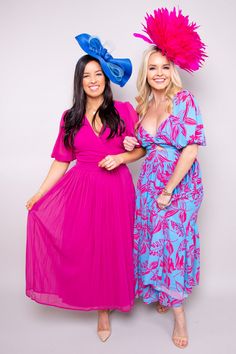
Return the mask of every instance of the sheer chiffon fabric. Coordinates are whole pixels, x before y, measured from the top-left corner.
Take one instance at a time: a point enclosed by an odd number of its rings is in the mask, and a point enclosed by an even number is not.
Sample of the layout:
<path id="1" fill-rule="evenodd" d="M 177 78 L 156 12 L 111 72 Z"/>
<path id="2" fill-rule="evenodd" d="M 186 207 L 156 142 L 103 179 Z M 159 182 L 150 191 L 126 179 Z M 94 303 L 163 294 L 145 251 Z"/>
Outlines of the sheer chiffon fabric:
<path id="1" fill-rule="evenodd" d="M 75 137 L 75 151 L 65 149 L 63 142 L 63 116 L 61 120 L 60 130 L 51 156 L 60 161 L 69 162 L 76 158 L 76 165 L 69 170 L 33 207 L 28 215 L 27 236 L 26 281 L 26 294 L 32 299 L 40 303 L 69 309 L 82 310 L 114 309 L 122 311 L 128 311 L 132 308 L 134 301 L 134 276 L 132 252 L 133 246 L 133 228 L 135 193 L 131 175 L 126 165 L 122 165 L 111 172 L 97 166 L 98 162 L 108 154 L 115 154 L 124 152 L 123 143 L 124 135 L 134 135 L 134 125 L 137 119 L 136 113 L 128 102 L 124 103 L 116 102 L 115 105 L 126 125 L 126 130 L 122 136 L 106 139 L 109 134 L 108 127 L 103 135 L 97 136 L 86 118 L 82 127 Z"/>

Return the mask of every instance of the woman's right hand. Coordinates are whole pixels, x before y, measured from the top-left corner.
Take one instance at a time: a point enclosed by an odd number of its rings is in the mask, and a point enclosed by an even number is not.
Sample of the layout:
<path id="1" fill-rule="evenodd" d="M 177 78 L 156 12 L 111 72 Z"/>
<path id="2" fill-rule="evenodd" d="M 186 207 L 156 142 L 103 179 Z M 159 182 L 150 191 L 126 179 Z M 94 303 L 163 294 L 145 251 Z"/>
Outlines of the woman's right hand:
<path id="1" fill-rule="evenodd" d="M 139 146 L 138 140 L 134 137 L 128 136 L 126 136 L 123 142 L 123 144 L 125 148 L 125 150 L 130 151 L 134 151 L 132 150 L 136 147 L 134 146 Z"/>
<path id="2" fill-rule="evenodd" d="M 36 193 L 33 197 L 28 200 L 26 204 L 26 208 L 29 210 L 31 210 L 34 204 L 43 196 L 42 193 L 38 192 L 39 193 Z"/>
<path id="3" fill-rule="evenodd" d="M 48 191 L 63 177 L 67 170 L 69 166 L 69 162 L 65 162 L 59 161 L 55 159 L 52 163 L 49 171 L 48 174 L 43 183 L 39 188 L 38 192 L 30 199 L 26 202 L 26 207 L 28 210 L 32 209 L 33 205 Z"/>

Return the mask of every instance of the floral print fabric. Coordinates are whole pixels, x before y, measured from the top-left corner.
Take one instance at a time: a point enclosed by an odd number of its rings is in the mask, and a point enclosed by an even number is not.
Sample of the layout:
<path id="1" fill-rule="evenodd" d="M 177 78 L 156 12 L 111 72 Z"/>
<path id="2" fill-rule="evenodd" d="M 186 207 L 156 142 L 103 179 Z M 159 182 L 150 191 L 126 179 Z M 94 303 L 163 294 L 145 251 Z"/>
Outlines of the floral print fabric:
<path id="1" fill-rule="evenodd" d="M 136 215 L 135 228 L 134 251 L 136 290 L 136 296 L 142 298 L 145 303 L 157 301 L 166 306 L 179 306 L 188 295 L 192 292 L 192 288 L 199 283 L 200 260 L 199 237 L 198 228 L 196 223 L 198 211 L 203 197 L 203 189 L 200 168 L 196 159 L 188 172 L 173 192 L 171 205 L 161 211 L 157 204 L 157 198 L 167 183 L 173 172 L 180 156 L 182 149 L 189 144 L 205 145 L 205 139 L 200 111 L 193 95 L 187 89 L 175 94 L 172 113 L 159 127 L 155 136 L 150 135 L 140 124 L 137 133 L 137 137 L 141 145 L 146 148 L 147 152 L 138 181 L 136 193 Z"/>

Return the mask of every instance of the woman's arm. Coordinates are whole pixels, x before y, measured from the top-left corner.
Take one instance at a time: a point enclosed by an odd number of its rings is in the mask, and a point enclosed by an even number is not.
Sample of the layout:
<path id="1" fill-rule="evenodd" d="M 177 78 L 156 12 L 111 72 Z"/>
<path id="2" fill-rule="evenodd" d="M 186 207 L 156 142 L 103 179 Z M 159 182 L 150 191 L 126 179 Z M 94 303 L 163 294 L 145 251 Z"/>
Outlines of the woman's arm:
<path id="1" fill-rule="evenodd" d="M 125 164 L 136 161 L 137 160 L 144 156 L 146 154 L 146 150 L 142 148 L 137 148 L 130 152 L 127 152 L 115 155 L 109 155 L 99 162 L 99 167 L 102 167 L 107 169 L 108 170 L 112 170 L 118 167 L 119 165 L 124 164 Z"/>
<path id="2" fill-rule="evenodd" d="M 47 191 L 53 187 L 60 178 L 64 175 L 67 170 L 69 166 L 69 163 L 65 162 L 61 162 L 56 160 L 54 160 L 49 170 L 48 174 L 40 187 L 37 193 L 31 198 L 27 201 L 26 206 L 26 207 L 29 211 L 33 206 Z"/>
<path id="3" fill-rule="evenodd" d="M 172 193 L 175 188 L 181 181 L 188 172 L 189 171 L 197 156 L 198 149 L 198 145 L 197 144 L 193 144 L 191 145 L 187 145 L 182 151 L 173 173 L 165 187 L 165 188 L 158 198 L 157 201 L 160 208 L 164 208 L 170 204 L 171 198 Z"/>

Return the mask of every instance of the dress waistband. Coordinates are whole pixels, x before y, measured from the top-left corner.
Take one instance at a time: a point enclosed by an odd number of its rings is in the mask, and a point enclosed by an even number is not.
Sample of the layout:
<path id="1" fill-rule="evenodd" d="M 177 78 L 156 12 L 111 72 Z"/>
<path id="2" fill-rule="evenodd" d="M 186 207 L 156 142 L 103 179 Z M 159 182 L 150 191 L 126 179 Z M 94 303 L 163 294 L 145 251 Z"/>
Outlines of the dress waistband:
<path id="1" fill-rule="evenodd" d="M 147 151 L 152 151 L 156 150 L 159 151 L 170 150 L 168 149 L 173 150 L 179 150 L 174 146 L 166 144 L 160 144 L 154 143 L 149 145 L 146 148 Z M 159 146 L 160 150 L 158 148 Z"/>

